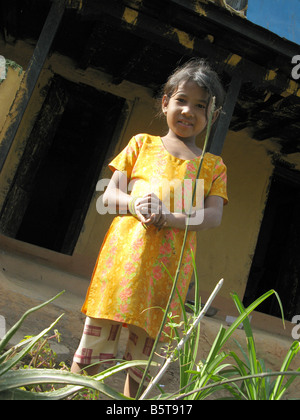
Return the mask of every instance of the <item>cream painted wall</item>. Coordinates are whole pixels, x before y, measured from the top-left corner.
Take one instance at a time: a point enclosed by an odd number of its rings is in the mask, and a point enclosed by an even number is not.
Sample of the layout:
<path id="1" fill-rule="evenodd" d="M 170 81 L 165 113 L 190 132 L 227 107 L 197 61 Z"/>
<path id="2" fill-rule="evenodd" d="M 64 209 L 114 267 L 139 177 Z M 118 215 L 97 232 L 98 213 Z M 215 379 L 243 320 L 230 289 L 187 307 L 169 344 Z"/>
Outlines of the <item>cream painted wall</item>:
<path id="1" fill-rule="evenodd" d="M 238 133 L 232 132 L 228 133 L 222 155 L 224 161 L 227 166 L 228 176 L 228 187 L 229 203 L 224 208 L 222 225 L 216 229 L 198 234 L 198 244 L 197 262 L 199 273 L 201 291 L 210 292 L 219 279 L 224 278 L 224 285 L 219 295 L 228 298 L 230 292 L 236 291 L 242 298 L 246 285 L 250 267 L 256 244 L 267 196 L 268 187 L 273 170 L 271 158 L 263 143 L 252 140 L 246 130 Z"/>

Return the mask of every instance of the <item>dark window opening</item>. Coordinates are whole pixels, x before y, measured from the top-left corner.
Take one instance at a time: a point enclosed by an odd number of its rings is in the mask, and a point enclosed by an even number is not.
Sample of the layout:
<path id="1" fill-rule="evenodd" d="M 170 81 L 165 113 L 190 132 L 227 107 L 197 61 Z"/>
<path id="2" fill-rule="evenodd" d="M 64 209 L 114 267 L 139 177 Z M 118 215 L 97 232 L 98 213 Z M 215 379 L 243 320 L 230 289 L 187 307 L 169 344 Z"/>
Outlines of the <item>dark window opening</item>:
<path id="1" fill-rule="evenodd" d="M 66 254 L 72 254 L 82 227 L 105 158 L 116 126 L 119 120 L 124 104 L 124 99 L 87 86 L 75 84 L 56 76 L 50 88 L 44 104 L 32 131 L 6 204 L 6 211 L 2 214 L 1 227 L 3 232 L 16 239 Z"/>
<path id="2" fill-rule="evenodd" d="M 253 261 L 244 298 L 244 305 L 247 306 L 264 293 L 272 289 L 278 293 L 282 302 L 286 320 L 291 320 L 293 316 L 300 313 L 300 260 L 299 256 L 300 246 L 300 173 L 296 171 L 277 166 L 271 184 L 269 194 Z M 258 311 L 277 317 L 282 317 L 276 297 L 272 296 L 258 307 Z"/>

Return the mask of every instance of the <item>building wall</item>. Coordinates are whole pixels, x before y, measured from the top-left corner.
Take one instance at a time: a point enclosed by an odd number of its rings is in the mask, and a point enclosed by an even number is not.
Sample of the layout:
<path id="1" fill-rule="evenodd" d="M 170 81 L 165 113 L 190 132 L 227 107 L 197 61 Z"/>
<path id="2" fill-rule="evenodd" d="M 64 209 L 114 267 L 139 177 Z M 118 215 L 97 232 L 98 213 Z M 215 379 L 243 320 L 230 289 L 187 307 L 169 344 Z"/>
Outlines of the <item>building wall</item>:
<path id="1" fill-rule="evenodd" d="M 12 67 L 8 67 L 6 78 L 2 82 L 0 85 L 0 140 L 2 141 L 5 134 L 12 118 L 11 109 L 21 81 L 21 74 L 13 69 Z M 5 199 L 5 196 L 7 191 L 7 187 L 8 181 L 6 176 L 5 178 L 5 173 L 11 172 L 9 170 L 5 170 L 0 176 L 1 187 L 0 192 L 0 207 Z M 6 164 L 6 167 L 10 166 L 13 164 Z"/>
<path id="2" fill-rule="evenodd" d="M 276 151 L 276 142 L 258 142 L 253 140 L 247 131 L 228 133 L 222 156 L 228 168 L 228 182 L 229 204 L 225 207 L 222 226 L 212 231 L 198 233 L 197 267 L 200 280 L 200 288 L 204 296 L 209 293 L 221 277 L 226 281 L 220 295 L 227 299 L 232 290 L 243 296 L 254 251 L 267 196 L 268 187 L 273 168 L 270 151 Z M 123 125 L 116 130 L 107 160 L 117 154 L 127 143 L 133 135 L 142 132 L 157 134 L 164 134 L 166 130 L 165 122 L 156 117 L 156 102 L 152 97 L 152 91 L 125 81 L 117 86 L 112 84 L 109 76 L 93 69 L 82 70 L 75 67 L 73 62 L 68 58 L 53 54 L 50 60 L 46 63 L 17 135 L 0 179 L 0 208 L 4 199 L 17 167 L 28 136 L 43 102 L 44 96 L 44 88 L 55 73 L 74 82 L 79 82 L 116 95 L 126 98 L 128 111 L 126 120 Z M 68 256 L 17 241 L 10 241 L 11 246 L 20 251 L 40 258 L 63 269 L 83 275 L 89 280 L 102 241 L 112 219 L 111 215 L 100 216 L 96 210 L 96 201 L 102 193 L 95 191 L 77 244 L 72 256 Z M 5 93 L 8 99 L 6 103 L 0 102 L 0 123 L 5 125 L 0 134 L 1 142 L 16 110 L 16 103 L 12 105 L 11 112 L 8 111 L 21 81 L 21 77 L 10 68 L 7 79 L 0 87 L 0 96 Z M 5 56 L 11 59 L 18 58 L 21 65 L 25 68 L 32 49 L 27 44 L 18 42 L 14 50 L 10 49 L 11 56 Z M 109 177 L 111 173 L 104 167 L 98 179 Z"/>

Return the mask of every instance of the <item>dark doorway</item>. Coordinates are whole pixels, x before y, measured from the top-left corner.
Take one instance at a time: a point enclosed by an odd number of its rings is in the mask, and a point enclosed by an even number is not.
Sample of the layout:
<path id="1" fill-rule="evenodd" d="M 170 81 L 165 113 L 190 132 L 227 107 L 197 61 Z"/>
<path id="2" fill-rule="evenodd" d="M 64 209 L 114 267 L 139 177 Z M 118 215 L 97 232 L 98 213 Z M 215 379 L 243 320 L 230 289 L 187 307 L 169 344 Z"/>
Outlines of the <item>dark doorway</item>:
<path id="1" fill-rule="evenodd" d="M 2 213 L 1 224 L 2 232 L 17 239 L 66 254 L 72 254 L 82 227 L 105 157 L 124 104 L 123 99 L 87 86 L 75 84 L 56 76 L 52 83 L 39 116 L 32 131 L 6 203 L 6 210 Z"/>
<path id="2" fill-rule="evenodd" d="M 278 293 L 282 302 L 286 320 L 291 320 L 293 316 L 300 313 L 300 216 L 300 173 L 296 171 L 277 166 L 271 183 L 269 194 L 249 278 L 244 298 L 244 305 L 248 305 L 268 290 L 273 289 Z M 280 309 L 275 296 L 268 299 L 258 307 L 258 311 L 281 318 Z"/>

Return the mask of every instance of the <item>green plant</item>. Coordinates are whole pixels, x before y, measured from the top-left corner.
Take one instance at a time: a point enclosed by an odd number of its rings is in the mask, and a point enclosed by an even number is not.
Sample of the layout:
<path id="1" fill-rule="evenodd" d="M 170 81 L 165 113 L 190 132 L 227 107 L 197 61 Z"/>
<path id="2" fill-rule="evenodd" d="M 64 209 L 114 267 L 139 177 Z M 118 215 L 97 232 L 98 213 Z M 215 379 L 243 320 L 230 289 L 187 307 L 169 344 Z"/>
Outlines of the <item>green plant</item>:
<path id="1" fill-rule="evenodd" d="M 296 341 L 292 344 L 284 360 L 280 370 L 281 374 L 271 383 L 271 377 L 257 376 L 256 375 L 264 373 L 270 373 L 270 370 L 267 370 L 264 361 L 257 358 L 255 342 L 249 319 L 247 317 L 243 323 L 247 341 L 247 348 L 248 354 L 239 346 L 242 353 L 244 355 L 245 363 L 237 356 L 237 354 L 231 351 L 230 354 L 236 362 L 235 369 L 239 375 L 245 377 L 255 375 L 253 378 L 243 380 L 241 387 L 232 386 L 228 385 L 227 389 L 238 399 L 251 400 L 280 400 L 296 378 L 296 375 L 292 375 L 284 384 L 285 377 L 284 373 L 288 371 L 291 363 L 299 351 L 300 349 L 300 343 Z M 245 310 L 243 304 L 237 296 L 234 296 L 234 301 L 241 315 Z M 295 371 L 300 372 L 300 368 Z"/>
<path id="2" fill-rule="evenodd" d="M 231 294 L 240 314 L 233 324 L 228 328 L 221 326 L 218 334 L 205 361 L 197 362 L 196 358 L 198 350 L 200 330 L 200 322 L 213 300 L 220 287 L 220 282 L 202 310 L 198 296 L 198 280 L 197 273 L 195 273 L 196 283 L 195 294 L 195 304 L 192 308 L 193 314 L 190 319 L 187 314 L 182 301 L 181 301 L 184 325 L 183 334 L 179 334 L 176 324 L 172 321 L 168 326 L 173 326 L 177 346 L 169 356 L 157 375 L 140 398 L 145 399 L 154 385 L 158 383 L 172 361 L 176 359 L 180 365 L 180 388 L 177 393 L 170 395 L 158 395 L 158 399 L 171 399 L 204 400 L 216 392 L 227 390 L 233 399 L 254 400 L 280 400 L 293 382 L 300 373 L 300 368 L 293 372 L 287 370 L 300 348 L 300 342 L 294 342 L 286 356 L 279 372 L 271 372 L 266 369 L 263 361 L 257 359 L 254 338 L 248 317 L 264 300 L 275 294 L 278 300 L 283 318 L 283 311 L 279 297 L 275 291 L 271 290 L 260 297 L 247 308 L 243 306 L 237 294 Z M 247 363 L 241 360 L 235 352 L 225 352 L 222 348 L 242 322 L 243 324 L 247 342 L 248 355 L 241 349 Z M 236 363 L 226 362 L 230 355 Z M 285 376 L 290 378 L 284 383 Z M 271 377 L 275 377 L 275 381 L 271 382 Z"/>
<path id="3" fill-rule="evenodd" d="M 212 346 L 209 354 L 206 360 L 198 364 L 195 370 L 190 371 L 189 383 L 182 388 L 177 395 L 171 395 L 176 399 L 187 399 L 200 400 L 205 399 L 213 393 L 225 389 L 231 393 L 233 399 L 254 400 L 278 400 L 282 398 L 284 394 L 296 378 L 300 373 L 300 368 L 293 372 L 287 371 L 292 361 L 300 349 L 300 343 L 296 341 L 292 345 L 285 358 L 279 372 L 271 372 L 266 370 L 264 362 L 257 360 L 254 338 L 248 317 L 251 312 L 266 299 L 275 293 L 282 311 L 281 303 L 278 294 L 274 290 L 270 290 L 251 304 L 248 308 L 244 308 L 239 298 L 236 294 L 231 294 L 240 314 L 236 321 L 226 330 L 222 325 Z M 221 349 L 241 323 L 243 323 L 247 342 L 248 355 L 243 351 L 246 363 L 241 360 L 236 353 L 230 351 L 228 354 Z M 236 363 L 223 363 L 228 356 L 232 356 Z M 270 377 L 276 377 L 275 381 L 271 384 Z M 289 379 L 284 383 L 285 376 L 289 376 Z M 242 386 L 237 386 L 239 382 Z"/>
<path id="4" fill-rule="evenodd" d="M 61 335 L 56 328 L 54 334 L 49 336 L 47 335 L 38 341 L 34 346 L 28 353 L 30 360 L 27 365 L 24 365 L 24 368 L 42 368 L 40 367 L 47 368 L 54 368 L 56 363 L 55 364 L 56 355 L 55 351 L 51 348 L 50 343 L 51 340 L 56 339 L 59 344 Z M 25 340 L 32 339 L 34 336 L 25 336 Z"/>
<path id="5" fill-rule="evenodd" d="M 46 335 L 38 341 L 36 343 L 33 347 L 27 354 L 23 362 L 22 359 L 20 366 L 16 365 L 17 369 L 30 369 L 34 368 L 38 369 L 43 368 L 53 369 L 56 365 L 56 354 L 49 344 L 51 340 L 56 339 L 59 343 L 61 335 L 56 328 L 53 335 Z M 23 387 L 24 390 L 38 392 L 44 392 L 55 389 L 53 384 L 45 384 L 42 385 Z M 68 370 L 66 365 L 62 362 L 60 363 L 61 369 Z M 33 338 L 33 336 L 25 336 L 25 341 Z"/>
<path id="6" fill-rule="evenodd" d="M 225 344 L 233 334 L 236 329 L 238 328 L 241 323 L 246 324 L 249 316 L 254 309 L 258 306 L 266 299 L 274 293 L 279 298 L 277 294 L 274 290 L 270 290 L 254 302 L 246 309 L 240 311 L 240 314 L 232 325 L 227 329 L 222 325 L 221 326 L 218 334 L 214 342 L 206 360 L 201 367 L 198 372 L 195 372 L 194 383 L 194 389 L 199 391 L 193 393 L 191 396 L 194 399 L 203 399 L 209 396 L 211 393 L 221 389 L 220 387 L 206 388 L 206 386 L 210 381 L 217 382 L 225 378 L 222 374 L 225 370 L 225 375 L 231 374 L 230 368 L 232 364 L 228 363 L 223 364 L 224 360 L 228 358 L 229 354 L 222 350 Z M 232 297 L 235 302 L 239 301 L 237 294 L 232 294 Z M 205 388 L 202 391 L 201 388 Z"/>

